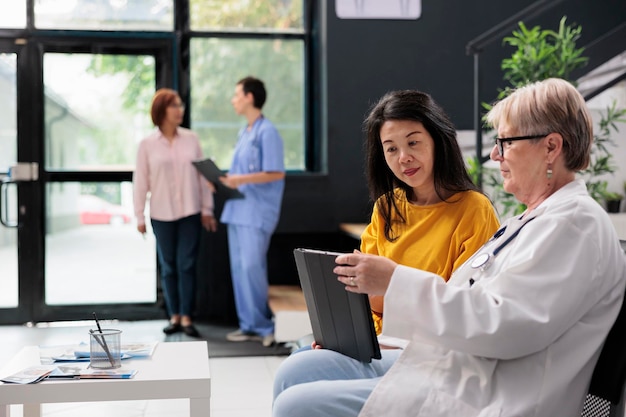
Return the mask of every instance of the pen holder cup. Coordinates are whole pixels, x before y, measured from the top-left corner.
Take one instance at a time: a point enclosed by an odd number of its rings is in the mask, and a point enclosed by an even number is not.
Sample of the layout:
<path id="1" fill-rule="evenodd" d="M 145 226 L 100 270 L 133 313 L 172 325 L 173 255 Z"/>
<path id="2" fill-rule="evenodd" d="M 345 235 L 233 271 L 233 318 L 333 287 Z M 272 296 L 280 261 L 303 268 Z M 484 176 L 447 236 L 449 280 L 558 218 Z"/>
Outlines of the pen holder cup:
<path id="1" fill-rule="evenodd" d="M 121 330 L 109 329 L 102 329 L 102 331 L 96 330 L 90 330 L 90 368 L 105 369 L 119 368 L 121 365 Z"/>

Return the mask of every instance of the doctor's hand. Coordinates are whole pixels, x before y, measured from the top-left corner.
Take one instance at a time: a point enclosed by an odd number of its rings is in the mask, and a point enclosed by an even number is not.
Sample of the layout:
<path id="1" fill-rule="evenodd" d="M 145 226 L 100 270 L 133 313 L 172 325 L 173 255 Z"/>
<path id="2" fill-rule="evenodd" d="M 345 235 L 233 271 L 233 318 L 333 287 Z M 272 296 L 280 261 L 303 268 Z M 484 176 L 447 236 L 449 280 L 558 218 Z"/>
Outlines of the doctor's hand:
<path id="1" fill-rule="evenodd" d="M 224 176 L 219 177 L 220 182 L 224 185 L 230 188 L 236 189 L 239 186 L 243 184 L 242 180 L 240 175 L 235 174 L 231 175 L 227 174 Z"/>
<path id="2" fill-rule="evenodd" d="M 365 293 L 371 295 L 384 295 L 386 291 L 397 264 L 391 260 L 381 256 L 364 254 L 356 250 L 354 253 L 341 255 L 336 258 L 335 262 L 340 265 L 335 267 L 333 271 L 339 276 L 338 280 L 347 286 L 345 290 L 356 293 Z"/>

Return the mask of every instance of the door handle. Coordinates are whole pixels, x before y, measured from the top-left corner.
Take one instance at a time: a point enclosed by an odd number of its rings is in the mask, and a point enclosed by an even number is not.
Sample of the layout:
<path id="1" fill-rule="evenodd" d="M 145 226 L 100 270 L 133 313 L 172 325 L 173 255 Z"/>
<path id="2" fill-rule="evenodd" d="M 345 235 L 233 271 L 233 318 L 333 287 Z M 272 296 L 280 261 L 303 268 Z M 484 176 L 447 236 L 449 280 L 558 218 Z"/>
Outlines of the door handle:
<path id="1" fill-rule="evenodd" d="M 6 227 L 13 228 L 18 228 L 23 225 L 18 221 L 12 222 L 8 220 L 8 214 L 9 210 L 8 205 L 8 194 L 9 184 L 15 184 L 16 188 L 20 182 L 33 182 L 39 180 L 39 165 L 35 162 L 19 162 L 9 167 L 8 176 L 3 178 L 0 183 L 0 224 Z M 18 215 L 23 214 L 24 209 L 22 206 Z"/>
<path id="2" fill-rule="evenodd" d="M 8 220 L 8 190 L 10 184 L 15 184 L 17 187 L 17 182 L 4 178 L 0 183 L 0 224 L 6 227 L 11 228 L 18 228 L 23 225 L 17 221 L 16 222 L 12 222 Z"/>
<path id="3" fill-rule="evenodd" d="M 8 180 L 12 182 L 30 182 L 38 180 L 39 172 L 39 167 L 38 163 L 34 162 L 20 162 L 10 167 L 9 166 Z"/>

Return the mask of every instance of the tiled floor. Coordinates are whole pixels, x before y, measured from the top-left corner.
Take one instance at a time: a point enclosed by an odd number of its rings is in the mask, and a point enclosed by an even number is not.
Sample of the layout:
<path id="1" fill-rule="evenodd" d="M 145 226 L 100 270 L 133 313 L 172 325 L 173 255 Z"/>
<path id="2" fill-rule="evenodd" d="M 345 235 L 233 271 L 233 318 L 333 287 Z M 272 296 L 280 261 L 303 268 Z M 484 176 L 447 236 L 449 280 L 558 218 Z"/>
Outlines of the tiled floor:
<path id="1" fill-rule="evenodd" d="M 211 386 L 212 391 L 210 417 L 271 417 L 272 385 L 275 371 L 284 358 L 279 356 L 261 357 L 210 358 Z M 101 403 L 83 403 L 49 404 L 43 406 L 43 417 L 170 417 L 181 417 L 189 415 L 188 400 L 151 400 L 149 401 L 132 401 Z M 54 345 L 75 343 L 86 335 L 89 324 L 83 323 L 65 323 L 65 326 L 55 326 L 30 328 L 23 326 L 0 326 L 0 370 L 24 345 Z M 127 335 L 133 334 L 133 341 L 162 340 L 161 328 L 165 325 L 166 321 L 149 321 L 145 322 L 119 322 L 115 324 Z M 22 416 L 22 406 L 11 406 L 11 416 Z"/>

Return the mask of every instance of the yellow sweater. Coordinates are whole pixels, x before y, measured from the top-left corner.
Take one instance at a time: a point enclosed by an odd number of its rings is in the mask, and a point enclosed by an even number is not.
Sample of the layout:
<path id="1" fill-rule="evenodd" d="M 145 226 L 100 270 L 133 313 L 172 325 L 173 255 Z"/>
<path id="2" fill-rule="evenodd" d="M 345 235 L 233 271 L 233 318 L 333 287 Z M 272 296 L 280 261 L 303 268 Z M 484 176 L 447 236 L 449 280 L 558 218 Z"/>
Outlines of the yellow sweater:
<path id="1" fill-rule="evenodd" d="M 407 223 L 393 225 L 393 236 L 399 236 L 393 243 L 386 239 L 384 233 L 384 222 L 378 211 L 378 201 L 374 208 L 370 223 L 361 236 L 361 252 L 384 256 L 400 264 L 425 270 L 439 275 L 447 281 L 455 269 L 463 263 L 491 237 L 499 227 L 499 221 L 491 203 L 484 195 L 474 191 L 461 192 L 450 197 L 447 201 L 425 206 L 414 205 L 408 202 L 403 191 L 396 189 L 396 204 Z M 370 298 L 375 327 L 378 335 L 382 330 L 382 296 Z"/>

